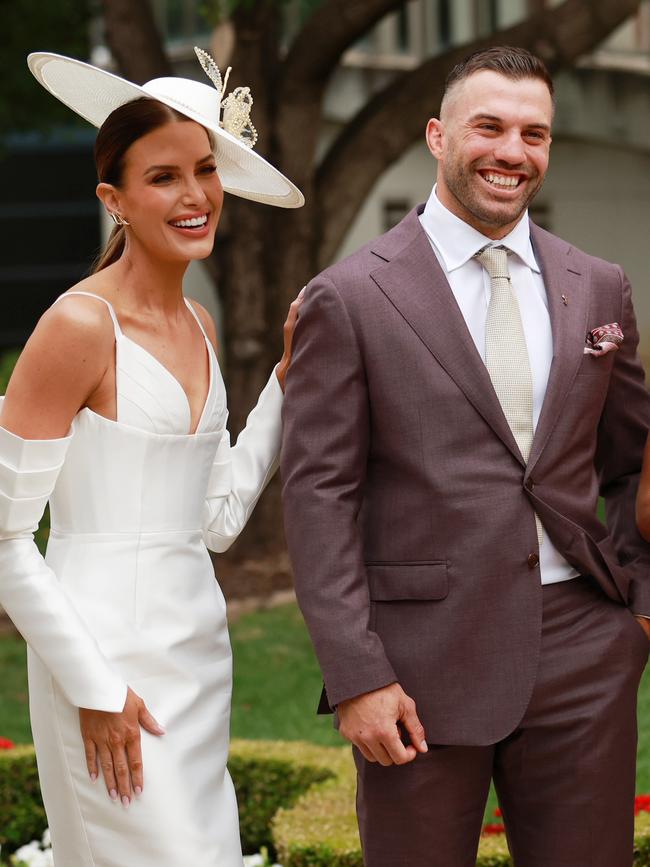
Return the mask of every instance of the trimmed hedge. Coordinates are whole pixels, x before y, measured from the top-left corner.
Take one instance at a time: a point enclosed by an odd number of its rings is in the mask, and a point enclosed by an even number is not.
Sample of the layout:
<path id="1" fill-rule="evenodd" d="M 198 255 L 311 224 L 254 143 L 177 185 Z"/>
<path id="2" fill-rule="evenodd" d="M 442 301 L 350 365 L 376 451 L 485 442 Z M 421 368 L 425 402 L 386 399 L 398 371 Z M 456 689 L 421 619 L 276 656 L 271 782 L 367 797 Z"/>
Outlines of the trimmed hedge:
<path id="1" fill-rule="evenodd" d="M 33 839 L 39 839 L 47 826 L 47 821 L 41 798 L 33 746 L 23 746 L 13 749 L 0 751 L 0 845 L 4 854 L 5 849 L 12 851 Z"/>
<path id="2" fill-rule="evenodd" d="M 282 867 L 363 867 L 354 807 L 355 787 L 355 769 L 348 747 L 326 748 L 300 742 L 240 741 L 232 742 L 229 766 L 238 795 L 244 852 L 257 852 L 263 844 L 276 852 Z M 41 836 L 46 826 L 46 819 L 40 797 L 34 752 L 32 746 L 0 751 L 0 843 L 6 852 Z M 512 867 L 504 834 L 481 837 L 477 867 Z M 650 813 L 640 812 L 635 821 L 634 867 L 650 867 Z"/>

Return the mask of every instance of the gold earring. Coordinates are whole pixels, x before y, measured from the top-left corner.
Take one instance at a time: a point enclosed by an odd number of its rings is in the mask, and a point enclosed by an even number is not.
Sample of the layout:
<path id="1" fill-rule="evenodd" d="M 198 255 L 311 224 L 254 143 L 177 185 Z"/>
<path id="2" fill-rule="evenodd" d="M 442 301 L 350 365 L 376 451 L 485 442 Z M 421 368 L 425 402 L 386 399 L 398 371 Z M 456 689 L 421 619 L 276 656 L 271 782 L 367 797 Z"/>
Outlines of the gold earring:
<path id="1" fill-rule="evenodd" d="M 123 218 L 119 213 L 115 212 L 110 212 L 109 210 L 109 215 L 113 221 L 117 226 L 128 226 L 131 224 Z"/>

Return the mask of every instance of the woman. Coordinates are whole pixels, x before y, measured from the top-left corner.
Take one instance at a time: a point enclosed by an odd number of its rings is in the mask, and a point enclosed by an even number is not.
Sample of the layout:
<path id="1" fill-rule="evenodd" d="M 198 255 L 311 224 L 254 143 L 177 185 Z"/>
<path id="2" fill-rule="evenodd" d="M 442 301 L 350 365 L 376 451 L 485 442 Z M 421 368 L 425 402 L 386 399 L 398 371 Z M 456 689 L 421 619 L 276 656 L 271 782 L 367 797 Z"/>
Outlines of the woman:
<path id="1" fill-rule="evenodd" d="M 215 355 L 215 327 L 204 309 L 182 295 L 182 278 L 189 262 L 211 254 L 224 191 L 291 208 L 303 203 L 298 189 L 249 148 L 253 129 L 246 113 L 248 94 L 236 93 L 220 119 L 221 78 L 209 58 L 201 57 L 218 89 L 183 79 L 161 79 L 140 88 L 93 67 L 55 55 L 30 55 L 30 67 L 41 83 L 72 108 L 101 127 L 95 147 L 100 200 L 118 225 L 93 274 L 66 293 L 43 315 L 20 358 L 0 408 L 0 600 L 29 643 L 30 710 L 40 775 L 57 867 L 242 867 L 235 794 L 226 768 L 231 684 L 231 658 L 223 597 L 214 577 L 207 548 L 223 552 L 240 532 L 276 466 L 280 437 L 280 407 L 299 301 L 293 303 L 285 329 L 285 352 L 233 449 L 229 444 L 225 392 Z M 45 562 L 30 535 L 50 499 L 52 530 Z"/>

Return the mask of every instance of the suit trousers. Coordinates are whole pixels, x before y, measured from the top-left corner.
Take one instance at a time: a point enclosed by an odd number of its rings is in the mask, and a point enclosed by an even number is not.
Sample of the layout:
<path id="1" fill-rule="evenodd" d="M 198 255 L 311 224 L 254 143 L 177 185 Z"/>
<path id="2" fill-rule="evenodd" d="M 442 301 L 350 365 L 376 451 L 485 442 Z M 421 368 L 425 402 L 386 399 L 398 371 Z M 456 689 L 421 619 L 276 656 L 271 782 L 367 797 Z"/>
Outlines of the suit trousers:
<path id="1" fill-rule="evenodd" d="M 540 661 L 534 688 L 524 716 L 515 730 L 500 742 L 485 746 L 434 745 L 408 765 L 384 767 L 367 761 L 354 749 L 358 775 L 357 808 L 365 867 L 474 867 L 490 780 L 494 779 L 515 867 L 631 867 L 633 859 L 633 830 L 637 733 L 636 708 L 638 684 L 648 656 L 650 642 L 628 609 L 608 599 L 592 579 L 584 577 L 542 588 L 543 612 Z M 507 655 L 501 661 L 507 671 Z"/>

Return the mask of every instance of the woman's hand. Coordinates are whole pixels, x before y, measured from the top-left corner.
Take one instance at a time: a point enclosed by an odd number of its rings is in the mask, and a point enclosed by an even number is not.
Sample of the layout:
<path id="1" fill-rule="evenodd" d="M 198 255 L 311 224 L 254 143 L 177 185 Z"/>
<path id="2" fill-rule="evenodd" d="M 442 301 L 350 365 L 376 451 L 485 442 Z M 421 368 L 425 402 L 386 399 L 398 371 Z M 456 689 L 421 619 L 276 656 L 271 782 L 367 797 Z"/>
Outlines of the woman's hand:
<path id="1" fill-rule="evenodd" d="M 139 796 L 143 789 L 143 765 L 142 760 L 140 726 L 152 734 L 159 736 L 164 734 L 164 730 L 149 713 L 142 699 L 129 688 L 124 708 L 120 714 L 80 708 L 79 713 L 81 730 L 85 751 L 88 771 L 93 782 L 98 779 L 98 763 L 101 767 L 108 794 L 114 800 L 120 799 L 125 808 L 130 805 L 132 794 Z"/>
<path id="2" fill-rule="evenodd" d="M 299 315 L 299 308 L 302 302 L 305 290 L 304 286 L 295 300 L 291 303 L 283 331 L 284 335 L 284 350 L 283 355 L 279 363 L 276 367 L 276 376 L 284 393 L 286 376 L 291 360 L 292 346 L 293 336 Z"/>

